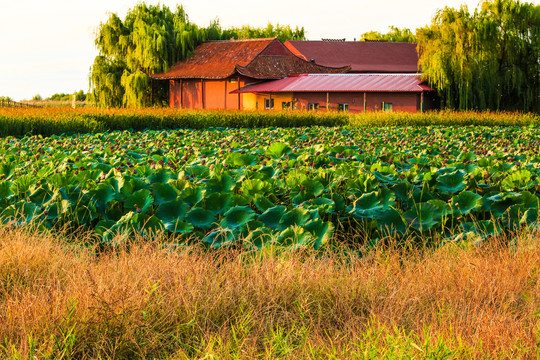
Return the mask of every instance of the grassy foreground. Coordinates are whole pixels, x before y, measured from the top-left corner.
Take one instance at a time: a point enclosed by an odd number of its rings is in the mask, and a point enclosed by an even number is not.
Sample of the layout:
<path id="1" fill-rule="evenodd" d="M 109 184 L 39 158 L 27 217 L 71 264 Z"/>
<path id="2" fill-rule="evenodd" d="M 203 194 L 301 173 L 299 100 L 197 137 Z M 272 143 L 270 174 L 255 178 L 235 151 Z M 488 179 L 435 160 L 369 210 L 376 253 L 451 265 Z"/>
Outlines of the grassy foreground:
<path id="1" fill-rule="evenodd" d="M 149 358 L 178 359 L 292 359 L 442 358 L 451 359 L 476 358 L 537 358 L 539 354 L 540 264 L 539 234 L 523 233 L 508 247 L 508 239 L 494 239 L 481 245 L 448 244 L 436 250 L 410 250 L 378 249 L 361 258 L 354 252 L 325 254 L 291 253 L 272 254 L 225 251 L 209 252 L 197 248 L 173 249 L 160 246 L 160 238 L 151 243 L 135 241 L 117 251 L 95 255 L 90 248 L 80 248 L 55 237 L 3 226 L 0 230 L 0 358 L 27 359 L 111 358 L 118 359 Z"/>

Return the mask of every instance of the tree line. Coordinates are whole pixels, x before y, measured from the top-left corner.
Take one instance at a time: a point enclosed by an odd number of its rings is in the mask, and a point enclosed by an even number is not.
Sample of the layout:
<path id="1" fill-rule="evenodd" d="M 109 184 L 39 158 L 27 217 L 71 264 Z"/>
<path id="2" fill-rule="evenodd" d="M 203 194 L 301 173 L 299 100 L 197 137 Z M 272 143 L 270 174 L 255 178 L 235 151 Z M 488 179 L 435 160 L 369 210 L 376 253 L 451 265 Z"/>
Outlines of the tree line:
<path id="1" fill-rule="evenodd" d="M 515 0 L 485 0 L 471 13 L 465 5 L 458 9 L 446 7 L 435 14 L 431 24 L 413 31 L 392 26 L 387 34 L 372 31 L 361 35 L 360 40 L 397 41 L 414 42 L 418 44 L 419 62 L 425 80 L 438 91 L 441 107 L 462 110 L 499 110 L 540 111 L 540 6 Z M 123 21 L 114 13 L 98 28 L 95 43 L 99 51 L 91 70 L 91 100 L 99 107 L 141 107 L 153 105 L 152 100 L 165 104 L 168 96 L 168 85 L 164 82 L 156 82 L 151 92 L 150 79 L 139 68 L 151 73 L 166 72 L 174 63 L 189 58 L 196 46 L 207 40 L 221 40 L 249 38 L 278 37 L 282 42 L 290 39 L 305 40 L 304 28 L 268 24 L 265 28 L 244 27 L 223 29 L 216 19 L 207 27 L 200 27 L 190 22 L 182 6 L 177 6 L 174 12 L 165 6 L 140 3 L 128 12 Z"/>

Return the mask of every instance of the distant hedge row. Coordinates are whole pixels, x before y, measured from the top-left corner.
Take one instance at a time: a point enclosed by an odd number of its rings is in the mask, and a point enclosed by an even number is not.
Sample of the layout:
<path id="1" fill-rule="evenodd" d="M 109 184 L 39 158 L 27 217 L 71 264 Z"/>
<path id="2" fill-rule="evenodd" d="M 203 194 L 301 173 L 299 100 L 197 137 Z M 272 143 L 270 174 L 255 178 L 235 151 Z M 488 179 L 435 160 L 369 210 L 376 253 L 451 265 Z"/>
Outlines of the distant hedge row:
<path id="1" fill-rule="evenodd" d="M 136 131 L 147 129 L 157 129 L 227 127 L 233 128 L 327 126 L 370 126 L 374 127 L 389 126 L 471 125 L 488 126 L 536 126 L 540 124 L 540 117 L 536 114 L 478 112 L 451 112 L 447 111 L 422 113 L 380 112 L 372 112 L 356 114 L 335 112 L 283 111 L 236 112 L 230 111 L 200 111 L 165 109 L 119 109 L 107 110 L 99 109 L 44 108 L 40 109 L 0 109 L 0 136 L 51 135 L 69 133 L 91 133 L 130 129 Z"/>

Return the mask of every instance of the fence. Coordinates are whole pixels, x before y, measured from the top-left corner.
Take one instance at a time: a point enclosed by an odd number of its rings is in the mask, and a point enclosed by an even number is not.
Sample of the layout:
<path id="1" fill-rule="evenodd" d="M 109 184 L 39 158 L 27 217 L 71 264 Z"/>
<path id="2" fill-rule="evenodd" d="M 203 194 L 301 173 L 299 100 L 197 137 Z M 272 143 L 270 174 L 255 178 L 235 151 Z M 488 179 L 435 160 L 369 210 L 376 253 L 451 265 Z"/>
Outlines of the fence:
<path id="1" fill-rule="evenodd" d="M 13 108 L 41 108 L 41 106 L 30 104 L 12 101 L 10 100 L 0 100 L 0 108 L 8 107 Z"/>

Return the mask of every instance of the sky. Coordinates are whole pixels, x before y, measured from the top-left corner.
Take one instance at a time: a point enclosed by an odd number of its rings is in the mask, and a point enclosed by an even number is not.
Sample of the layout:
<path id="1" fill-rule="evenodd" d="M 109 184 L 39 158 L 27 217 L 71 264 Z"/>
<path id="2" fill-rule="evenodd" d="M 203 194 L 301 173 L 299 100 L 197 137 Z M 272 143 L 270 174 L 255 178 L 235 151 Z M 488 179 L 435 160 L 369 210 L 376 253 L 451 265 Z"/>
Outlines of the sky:
<path id="1" fill-rule="evenodd" d="M 30 99 L 38 94 L 45 98 L 55 93 L 72 93 L 79 90 L 88 91 L 91 65 L 98 52 L 94 45 L 95 34 L 100 22 L 106 22 L 110 13 L 115 13 L 123 18 L 140 0 L 94 0 L 90 1 L 72 0 L 0 0 L 0 96 L 8 96 L 15 100 Z M 370 30 L 386 33 L 390 26 L 414 29 L 428 25 L 436 11 L 447 6 L 457 8 L 466 4 L 471 12 L 478 6 L 479 0 L 419 0 L 413 1 L 393 0 L 274 0 L 267 2 L 256 2 L 252 0 L 183 0 L 182 4 L 191 22 L 204 27 L 217 18 L 223 28 L 246 25 L 257 27 L 265 26 L 269 23 L 304 27 L 308 40 L 319 40 L 323 38 L 344 38 L 351 40 Z M 166 0 L 157 1 L 147 0 L 148 4 L 161 4 L 174 9 L 179 2 Z M 539 0 L 532 0 L 536 5 Z"/>

